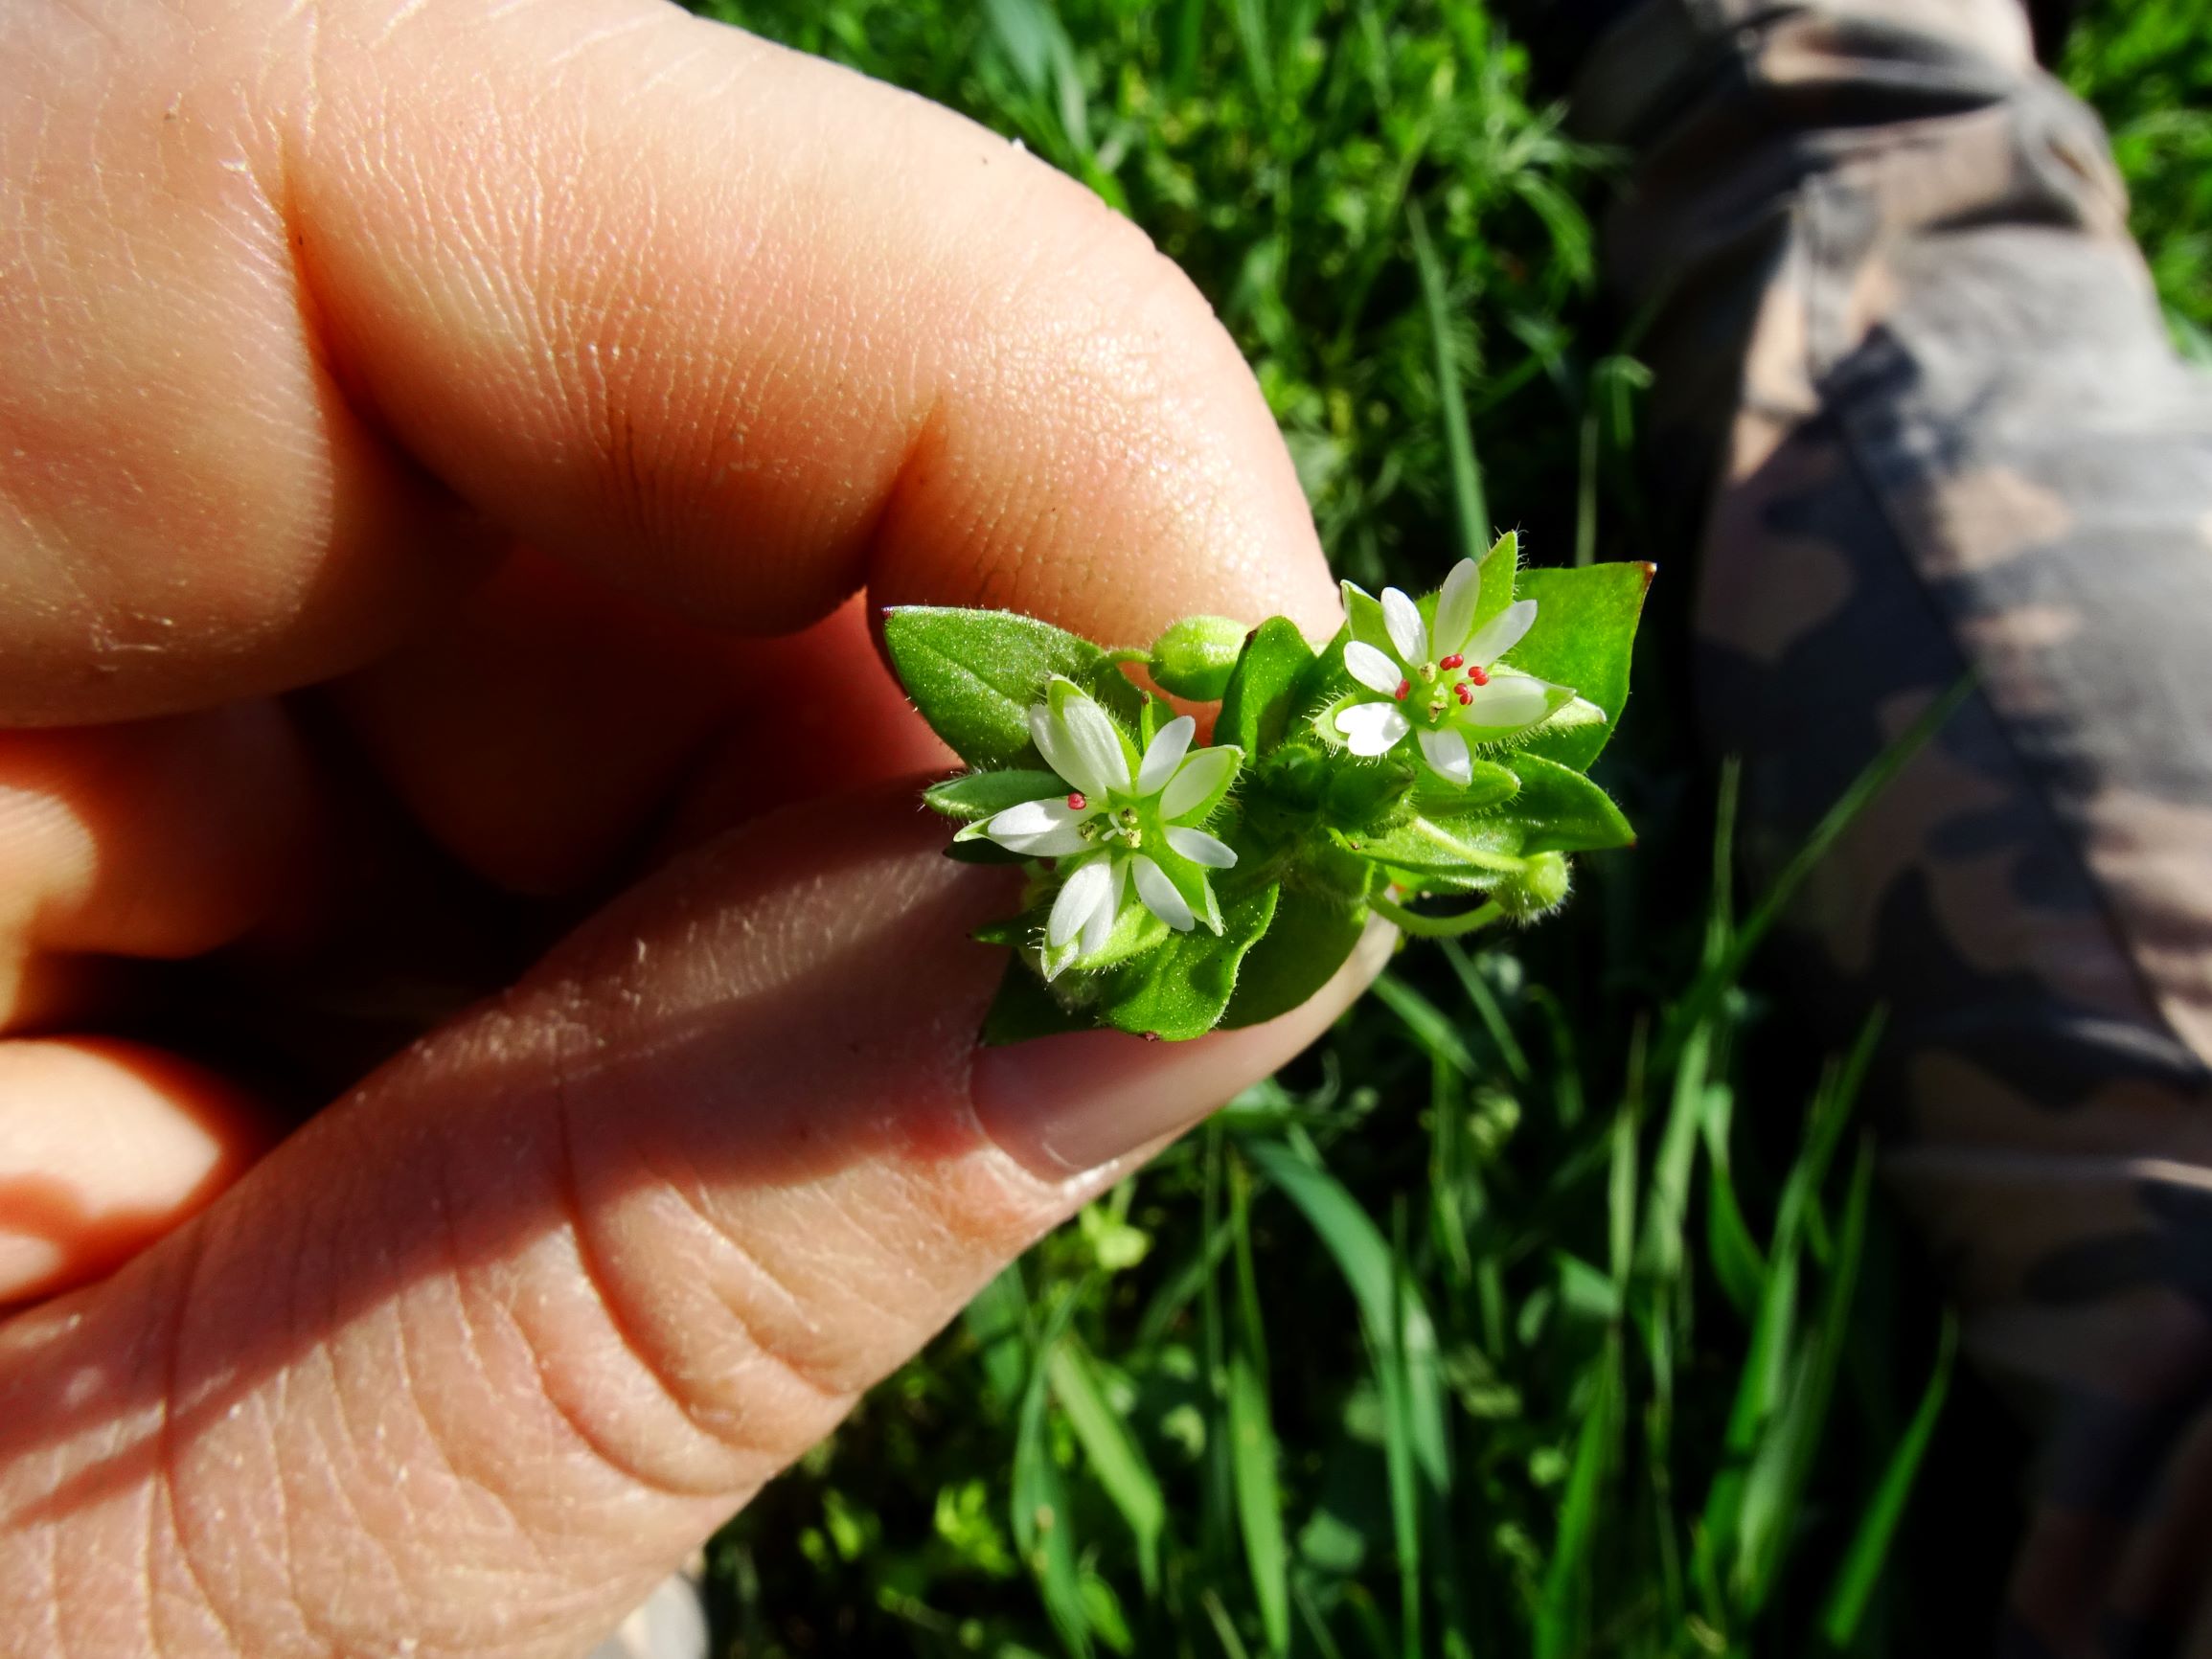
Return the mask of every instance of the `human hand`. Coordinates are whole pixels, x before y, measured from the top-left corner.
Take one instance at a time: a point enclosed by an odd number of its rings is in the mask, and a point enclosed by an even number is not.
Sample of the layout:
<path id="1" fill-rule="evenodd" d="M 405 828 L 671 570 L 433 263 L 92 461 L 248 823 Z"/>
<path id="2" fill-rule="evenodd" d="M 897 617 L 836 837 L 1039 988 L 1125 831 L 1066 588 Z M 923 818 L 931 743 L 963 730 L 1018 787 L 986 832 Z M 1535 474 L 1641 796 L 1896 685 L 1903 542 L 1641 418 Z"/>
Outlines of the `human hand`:
<path id="1" fill-rule="evenodd" d="M 1288 613 L 1323 635 L 1336 606 L 1291 469 L 1244 366 L 1194 292 L 1129 225 L 1052 170 L 940 109 L 642 0 L 329 0 L 321 6 L 27 2 L 0 24 L 0 1295 L 22 1305 L 0 1329 L 0 1649 L 20 1653 L 527 1655 L 578 1651 L 1036 1235 L 1324 1027 L 1366 964 L 1276 1024 L 1171 1047 L 1098 1033 L 979 1056 L 969 1046 L 1000 962 L 965 933 L 1006 908 L 1008 874 L 947 862 L 913 777 L 946 761 L 874 654 L 862 602 L 1007 604 L 1106 641 L 1140 640 L 1187 612 Z M 180 1057 L 88 1034 L 125 1019 L 105 962 L 172 961 L 151 1008 L 310 1054 L 338 997 L 409 1019 L 476 987 L 497 994 L 443 1021 L 255 1164 L 275 1096 Z M 514 986 L 497 990 L 501 944 L 599 906 Z"/>

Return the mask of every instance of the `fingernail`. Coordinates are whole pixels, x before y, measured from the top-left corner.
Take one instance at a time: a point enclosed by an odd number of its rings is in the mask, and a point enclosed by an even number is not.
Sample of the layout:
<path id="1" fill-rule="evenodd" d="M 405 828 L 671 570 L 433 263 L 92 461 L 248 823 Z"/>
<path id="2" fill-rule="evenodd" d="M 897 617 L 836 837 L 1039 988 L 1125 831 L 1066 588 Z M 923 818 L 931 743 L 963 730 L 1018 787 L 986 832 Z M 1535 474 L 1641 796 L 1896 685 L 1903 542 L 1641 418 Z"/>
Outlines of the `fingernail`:
<path id="1" fill-rule="evenodd" d="M 1316 1038 L 1380 971 L 1396 940 L 1396 930 L 1376 919 L 1339 972 L 1307 1004 L 1263 1025 L 1177 1043 L 1153 1042 L 1114 1031 L 1085 1032 L 976 1052 L 970 1080 L 972 1103 L 986 1134 L 1025 1167 L 1044 1179 L 1064 1180 L 1157 1147 L 1194 1125 L 1243 1088 L 1279 1067 Z"/>

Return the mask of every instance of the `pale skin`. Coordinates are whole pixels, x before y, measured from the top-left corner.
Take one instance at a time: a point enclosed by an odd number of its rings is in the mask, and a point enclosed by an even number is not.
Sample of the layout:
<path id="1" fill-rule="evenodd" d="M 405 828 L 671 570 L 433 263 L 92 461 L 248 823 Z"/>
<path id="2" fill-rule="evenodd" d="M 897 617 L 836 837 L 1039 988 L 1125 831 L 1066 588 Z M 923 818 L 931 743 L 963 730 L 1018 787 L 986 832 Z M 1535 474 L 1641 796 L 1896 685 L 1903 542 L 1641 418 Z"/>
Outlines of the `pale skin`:
<path id="1" fill-rule="evenodd" d="M 1119 644 L 1198 611 L 1334 627 L 1336 601 L 1288 462 L 1246 368 L 1197 295 L 1136 231 L 1054 171 L 943 110 L 643 0 L 11 0 L 0 20 L 0 1653 L 547 1656 L 580 1651 L 1031 1239 L 1325 1026 L 1374 962 L 1370 949 L 1315 1004 L 1259 1030 L 1156 1047 L 1104 1033 L 978 1057 L 972 1038 L 1000 964 L 966 931 L 1007 907 L 1006 875 L 945 861 L 914 779 L 946 762 L 874 654 L 868 608 L 901 602 L 1007 604 Z M 286 1135 L 299 1107 L 199 1063 L 100 1036 L 125 1008 L 115 964 L 229 953 L 226 986 L 275 1025 L 346 947 L 335 918 L 382 918 L 396 986 L 457 977 L 433 848 L 485 890 L 536 896 L 576 930 L 511 987 L 481 975 L 415 1042 Z"/>

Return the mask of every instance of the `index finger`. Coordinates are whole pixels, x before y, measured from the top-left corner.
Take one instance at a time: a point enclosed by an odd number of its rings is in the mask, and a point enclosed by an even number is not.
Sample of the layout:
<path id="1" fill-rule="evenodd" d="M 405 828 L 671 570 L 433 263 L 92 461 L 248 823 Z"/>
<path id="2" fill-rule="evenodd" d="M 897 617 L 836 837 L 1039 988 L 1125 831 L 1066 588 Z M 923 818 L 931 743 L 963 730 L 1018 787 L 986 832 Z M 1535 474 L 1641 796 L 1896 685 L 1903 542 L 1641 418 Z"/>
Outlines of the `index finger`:
<path id="1" fill-rule="evenodd" d="M 83 557 L 0 562 L 0 718 L 102 719 L 295 683 L 351 665 L 369 635 L 401 629 L 440 586 L 414 569 L 436 549 L 387 503 L 349 484 L 388 444 L 505 528 L 695 618 L 746 631 L 784 632 L 864 585 L 882 602 L 984 602 L 1036 614 L 1117 644 L 1190 612 L 1288 613 L 1324 629 L 1334 604 L 1301 490 L 1253 377 L 1201 298 L 1135 228 L 1045 165 L 928 102 L 645 0 L 204 11 L 198 85 L 177 97 L 174 51 L 106 47 L 108 82 L 47 90 L 60 125 L 113 122 L 117 82 L 202 125 L 143 153 L 95 131 L 98 177 L 49 167 L 32 174 L 34 213 L 80 240 L 118 237 L 111 207 L 226 217 L 231 239 L 130 231 L 132 258 L 77 257 L 109 307 L 159 318 L 106 338 L 198 342 L 222 330 L 227 350 L 204 356 L 195 420 L 285 426 L 285 441 L 195 445 L 203 476 L 166 474 L 176 448 L 163 384 L 80 377 L 82 393 L 114 404 L 101 428 L 146 511 L 119 523 L 117 505 L 73 513 L 66 492 L 48 489 L 35 449 L 0 477 L 48 551 Z M 244 583 L 221 524 L 162 511 L 164 490 L 207 489 L 206 457 L 234 455 L 233 495 L 325 489 L 324 511 L 275 515 Z M 158 559 L 171 618 L 162 649 L 83 665 L 142 610 L 148 568 Z M 347 548 L 351 627 L 318 613 L 320 562 Z M 22 375 L 34 348 L 0 312 L 0 382 Z M 362 543 L 396 572 L 391 598 L 358 577 Z M 236 261 L 253 281 L 175 262 Z M 57 121 L 47 107 L 38 142 L 52 148 Z"/>

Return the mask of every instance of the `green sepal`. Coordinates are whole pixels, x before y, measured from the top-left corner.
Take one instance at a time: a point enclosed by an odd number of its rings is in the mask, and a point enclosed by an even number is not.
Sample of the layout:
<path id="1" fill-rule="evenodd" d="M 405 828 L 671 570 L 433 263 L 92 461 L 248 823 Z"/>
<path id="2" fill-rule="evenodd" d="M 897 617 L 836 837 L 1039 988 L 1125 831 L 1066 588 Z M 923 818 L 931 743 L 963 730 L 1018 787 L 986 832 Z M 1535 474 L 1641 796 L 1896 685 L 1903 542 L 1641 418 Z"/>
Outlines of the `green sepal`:
<path id="1" fill-rule="evenodd" d="M 1019 866 L 1029 861 L 1029 855 L 1013 851 L 988 839 L 968 836 L 965 832 L 957 836 L 943 849 L 945 857 L 967 864 L 995 866 Z"/>
<path id="2" fill-rule="evenodd" d="M 1315 657 L 1296 626 L 1286 618 L 1274 617 L 1262 624 L 1246 639 L 1222 693 L 1221 706 L 1215 732 L 1216 741 L 1236 743 L 1247 756 L 1258 757 L 1269 753 L 1283 739 L 1294 693 Z"/>
<path id="3" fill-rule="evenodd" d="M 1466 785 L 1451 784 L 1425 765 L 1419 766 L 1410 797 L 1414 809 L 1432 815 L 1451 815 L 1494 808 L 1511 802 L 1520 787 L 1520 779 L 1508 765 L 1477 758 L 1471 761 L 1471 777 Z"/>
<path id="4" fill-rule="evenodd" d="M 1385 616 L 1380 600 L 1347 579 L 1340 582 L 1340 591 L 1347 620 L 1343 633 L 1346 638 L 1360 641 L 1395 656 L 1396 648 L 1389 635 Z M 1335 642 L 1336 655 L 1341 656 L 1341 642 Z"/>
<path id="5" fill-rule="evenodd" d="M 1063 675 L 1098 699 L 1120 721 L 1133 728 L 1142 714 L 1144 696 L 1106 651 L 1080 637 L 1031 618 L 1004 612 L 911 605 L 886 610 L 883 621 L 885 647 L 902 687 L 935 732 L 973 768 L 1042 768 L 1042 759 L 1029 737 L 1028 711 L 1044 697 L 1051 678 Z"/>
<path id="6" fill-rule="evenodd" d="M 1519 561 L 1517 532 L 1508 531 L 1498 536 L 1478 565 L 1480 582 L 1472 625 L 1477 629 L 1501 613 L 1518 597 L 1534 597 L 1516 594 Z"/>
<path id="7" fill-rule="evenodd" d="M 1063 1006 L 1028 962 L 1017 956 L 1010 960 L 983 1022 L 979 1039 L 984 1046 L 1005 1046 L 1035 1038 L 1094 1029 L 1098 1021 L 1086 1008 Z"/>
<path id="8" fill-rule="evenodd" d="M 972 771 L 929 786 L 924 793 L 924 805 L 946 816 L 969 824 L 981 822 L 1020 804 L 1066 795 L 1069 786 L 1053 772 L 1019 768 L 1015 770 Z"/>
<path id="9" fill-rule="evenodd" d="M 1655 566 L 1638 561 L 1562 569 L 1535 569 L 1519 573 L 1518 596 L 1539 602 L 1535 625 L 1506 657 L 1510 665 L 1537 677 L 1574 688 L 1582 698 L 1604 712 L 1605 721 L 1537 731 L 1521 744 L 1522 752 L 1542 756 L 1579 772 L 1586 770 L 1608 743 L 1628 699 L 1633 642 L 1642 607 Z"/>
<path id="10" fill-rule="evenodd" d="M 1361 830 L 1399 811 L 1402 802 L 1415 785 L 1421 767 L 1393 754 L 1364 761 L 1354 758 L 1340 761 L 1329 771 L 1320 806 L 1322 818 L 1332 827 L 1350 831 Z"/>

